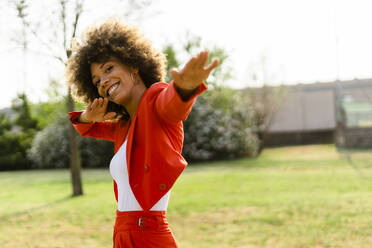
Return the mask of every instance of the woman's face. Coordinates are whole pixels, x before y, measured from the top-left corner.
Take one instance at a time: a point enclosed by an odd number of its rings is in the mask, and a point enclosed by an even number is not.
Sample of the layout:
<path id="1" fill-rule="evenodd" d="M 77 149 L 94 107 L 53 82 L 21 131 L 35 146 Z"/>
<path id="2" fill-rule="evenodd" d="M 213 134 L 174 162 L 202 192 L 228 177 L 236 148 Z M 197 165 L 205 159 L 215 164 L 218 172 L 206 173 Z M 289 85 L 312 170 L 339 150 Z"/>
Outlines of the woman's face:
<path id="1" fill-rule="evenodd" d="M 135 71 L 122 64 L 117 58 L 112 58 L 107 61 L 102 63 L 92 63 L 90 67 L 92 78 L 92 82 L 98 90 L 99 95 L 102 97 L 107 97 L 111 101 L 117 104 L 121 105 L 125 105 L 131 98 L 135 82 L 134 79 L 134 75 L 130 75 Z"/>

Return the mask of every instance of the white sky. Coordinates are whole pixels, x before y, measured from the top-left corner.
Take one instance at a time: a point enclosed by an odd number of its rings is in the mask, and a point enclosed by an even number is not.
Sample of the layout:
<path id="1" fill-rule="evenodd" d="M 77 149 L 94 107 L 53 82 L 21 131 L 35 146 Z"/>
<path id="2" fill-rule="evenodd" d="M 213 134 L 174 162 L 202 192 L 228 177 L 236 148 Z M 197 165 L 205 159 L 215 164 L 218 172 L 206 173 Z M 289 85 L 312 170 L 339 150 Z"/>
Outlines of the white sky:
<path id="1" fill-rule="evenodd" d="M 262 83 L 263 67 L 266 72 L 266 81 L 272 84 L 290 84 L 341 79 L 365 78 L 372 77 L 372 1 L 366 0 L 225 0 L 158 0 L 148 11 L 160 11 L 159 14 L 148 17 L 139 24 L 140 28 L 156 47 L 161 48 L 167 43 L 181 44 L 186 32 L 202 37 L 202 43 L 209 47 L 216 45 L 225 49 L 229 55 L 228 65 L 233 69 L 234 79 L 225 83 L 233 87 L 256 86 Z M 1 77 L 0 108 L 8 106 L 17 93 L 25 89 L 32 101 L 45 100 L 45 90 L 48 86 L 49 78 L 62 78 L 63 66 L 51 58 L 28 53 L 26 62 L 22 62 L 22 52 L 12 50 L 13 45 L 10 41 L 12 26 L 15 22 L 10 13 L 0 16 L 0 73 Z M 80 31 L 93 22 L 114 14 L 121 14 L 116 6 L 104 0 L 105 7 L 99 6 L 97 2 L 90 0 L 87 7 L 91 10 L 83 16 Z M 27 68 L 27 80 L 23 81 L 23 65 Z M 252 73 L 256 73 L 258 77 L 256 81 L 252 81 Z M 265 62 L 261 61 L 265 56 Z"/>

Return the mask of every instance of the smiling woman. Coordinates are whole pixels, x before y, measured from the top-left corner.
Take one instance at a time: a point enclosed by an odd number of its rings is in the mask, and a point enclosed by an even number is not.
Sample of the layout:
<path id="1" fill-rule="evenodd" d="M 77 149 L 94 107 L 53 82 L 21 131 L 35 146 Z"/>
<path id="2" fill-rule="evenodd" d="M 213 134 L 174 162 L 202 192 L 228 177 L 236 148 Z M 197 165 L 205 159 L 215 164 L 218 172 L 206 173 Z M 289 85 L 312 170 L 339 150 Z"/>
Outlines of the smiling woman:
<path id="1" fill-rule="evenodd" d="M 178 247 L 166 219 L 166 213 L 171 188 L 188 163 L 181 156 L 184 136 L 182 123 L 187 117 L 197 96 L 207 89 L 205 82 L 211 71 L 218 65 L 218 60 L 214 60 L 211 64 L 207 66 L 208 52 L 202 52 L 191 59 L 180 72 L 176 70 L 170 71 L 174 80 L 168 84 L 163 82 L 166 62 L 165 55 L 153 49 L 150 42 L 141 35 L 136 28 L 125 25 L 116 20 L 112 19 L 100 26 L 91 28 L 84 34 L 82 44 L 76 47 L 68 62 L 66 74 L 77 98 L 87 103 L 87 107 L 84 111 L 70 112 L 70 121 L 81 135 L 108 140 L 115 143 L 115 154 L 110 164 L 110 172 L 114 180 L 114 190 L 118 206 L 113 238 L 114 248 L 125 247 L 167 248 Z"/>
<path id="2" fill-rule="evenodd" d="M 91 103 L 96 99 L 104 95 L 100 95 L 97 89 L 92 83 L 92 77 L 91 69 L 92 63 L 103 65 L 111 59 L 120 64 L 129 67 L 137 69 L 137 74 L 148 89 L 153 83 L 164 81 L 166 64 L 166 59 L 164 54 L 152 48 L 151 43 L 147 40 L 143 36 L 136 27 L 128 25 L 123 25 L 115 19 L 111 19 L 99 27 L 93 26 L 84 31 L 82 43 L 73 48 L 74 54 L 68 62 L 66 73 L 67 78 L 72 87 L 72 91 L 77 99 L 86 103 Z M 110 110 L 116 112 L 118 119 L 130 119 L 126 109 L 121 105 L 109 101 L 108 108 Z M 98 78 L 93 83 L 97 83 L 100 79 Z M 109 69 L 105 67 L 105 70 Z"/>
<path id="3" fill-rule="evenodd" d="M 142 96 L 143 92 L 147 89 L 144 83 L 140 83 L 138 72 L 137 68 L 134 69 L 123 64 L 117 59 L 114 57 L 103 63 L 92 63 L 91 66 L 92 81 L 93 85 L 97 88 L 99 95 L 106 98 L 110 101 L 120 106 L 125 106 L 126 111 L 128 112 L 131 117 L 133 117 L 136 108 L 133 104 L 137 102 L 134 98 L 138 98 L 137 101 Z"/>

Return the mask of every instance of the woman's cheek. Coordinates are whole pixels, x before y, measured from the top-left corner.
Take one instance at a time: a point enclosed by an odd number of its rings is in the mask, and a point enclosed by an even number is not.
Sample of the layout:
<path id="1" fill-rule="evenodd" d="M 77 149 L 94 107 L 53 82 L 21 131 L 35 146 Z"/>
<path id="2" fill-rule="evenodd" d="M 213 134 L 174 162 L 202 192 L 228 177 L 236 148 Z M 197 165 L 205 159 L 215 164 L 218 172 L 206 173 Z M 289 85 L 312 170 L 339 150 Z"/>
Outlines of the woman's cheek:
<path id="1" fill-rule="evenodd" d="M 99 95 L 102 97 L 104 97 L 104 92 L 102 88 L 101 87 L 98 91 Z"/>

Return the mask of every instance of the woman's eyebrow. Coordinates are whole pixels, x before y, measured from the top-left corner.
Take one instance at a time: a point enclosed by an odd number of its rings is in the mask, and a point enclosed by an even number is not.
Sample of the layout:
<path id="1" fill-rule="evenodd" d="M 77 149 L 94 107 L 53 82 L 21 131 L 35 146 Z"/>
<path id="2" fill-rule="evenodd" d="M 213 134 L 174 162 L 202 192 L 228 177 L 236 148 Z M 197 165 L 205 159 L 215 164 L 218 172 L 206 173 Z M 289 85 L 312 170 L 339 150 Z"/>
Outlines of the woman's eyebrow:
<path id="1" fill-rule="evenodd" d="M 99 69 L 103 69 L 101 68 L 108 62 L 106 62 L 102 63 L 99 67 Z M 92 79 L 93 81 L 95 77 L 98 77 L 96 75 L 92 75 Z"/>
<path id="2" fill-rule="evenodd" d="M 106 62 L 102 63 L 99 67 L 101 70 L 102 68 L 102 67 L 108 62 Z"/>

